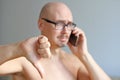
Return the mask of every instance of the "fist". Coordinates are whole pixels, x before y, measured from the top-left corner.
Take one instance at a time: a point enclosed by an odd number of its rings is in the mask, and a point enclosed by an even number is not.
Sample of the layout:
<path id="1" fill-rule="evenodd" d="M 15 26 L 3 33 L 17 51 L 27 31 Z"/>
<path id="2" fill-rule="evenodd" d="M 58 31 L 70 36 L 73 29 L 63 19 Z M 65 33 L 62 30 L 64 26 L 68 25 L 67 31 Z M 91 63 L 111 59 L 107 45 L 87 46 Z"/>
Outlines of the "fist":
<path id="1" fill-rule="evenodd" d="M 49 43 L 48 38 L 42 35 L 38 38 L 38 53 L 41 57 L 42 58 L 50 58 L 51 57 L 50 46 L 50 41 Z"/>

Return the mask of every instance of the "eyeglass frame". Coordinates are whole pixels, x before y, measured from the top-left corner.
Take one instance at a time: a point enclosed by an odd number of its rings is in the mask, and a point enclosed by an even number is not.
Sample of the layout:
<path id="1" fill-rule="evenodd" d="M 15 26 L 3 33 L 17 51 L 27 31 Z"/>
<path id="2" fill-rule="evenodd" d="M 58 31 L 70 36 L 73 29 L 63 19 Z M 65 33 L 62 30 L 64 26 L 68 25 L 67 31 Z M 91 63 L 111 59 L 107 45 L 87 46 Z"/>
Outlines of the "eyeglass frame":
<path id="1" fill-rule="evenodd" d="M 55 29 L 58 30 L 63 30 L 66 26 L 68 28 L 69 27 L 70 28 L 69 26 L 72 25 L 71 28 L 71 30 L 73 30 L 76 26 L 76 24 L 71 22 L 71 24 L 69 22 L 68 24 L 62 23 L 65 24 L 60 26 L 64 26 L 60 29 L 58 29 L 56 28 L 57 24 L 61 24 L 59 22 L 55 22 L 51 20 L 44 18 L 40 18 L 49 23 L 51 23 L 55 25 Z M 73 28 L 72 29 L 72 27 L 73 27 Z"/>

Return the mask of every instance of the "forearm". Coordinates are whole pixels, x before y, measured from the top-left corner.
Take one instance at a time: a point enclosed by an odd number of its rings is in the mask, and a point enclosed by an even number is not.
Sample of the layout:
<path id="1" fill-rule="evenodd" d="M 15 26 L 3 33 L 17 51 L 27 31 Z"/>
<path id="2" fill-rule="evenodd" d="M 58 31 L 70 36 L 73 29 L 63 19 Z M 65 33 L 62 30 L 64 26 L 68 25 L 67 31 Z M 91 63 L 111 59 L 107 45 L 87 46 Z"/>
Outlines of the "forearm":
<path id="1" fill-rule="evenodd" d="M 39 74 L 39 72 L 36 68 L 35 66 L 34 68 L 34 65 L 24 57 L 23 57 L 21 61 L 23 69 L 23 71 L 22 71 L 25 75 L 28 80 L 42 80 L 41 71 Z"/>
<path id="2" fill-rule="evenodd" d="M 8 60 L 18 57 L 23 55 L 21 50 L 19 46 L 19 43 L 14 43 L 16 44 L 3 45 L 0 46 L 0 64 L 1 64 Z"/>
<path id="3" fill-rule="evenodd" d="M 23 68 L 22 70 L 22 65 L 20 61 L 21 59 L 22 58 L 18 58 L 10 60 L 9 60 L 0 65 L 0 76 L 5 75 L 7 75 L 17 73 L 22 72 Z"/>
<path id="4" fill-rule="evenodd" d="M 107 74 L 98 66 L 92 57 L 89 53 L 85 53 L 84 55 L 79 57 L 79 58 L 83 63 L 88 71 L 90 75 L 90 79 L 93 80 L 111 80 Z"/>

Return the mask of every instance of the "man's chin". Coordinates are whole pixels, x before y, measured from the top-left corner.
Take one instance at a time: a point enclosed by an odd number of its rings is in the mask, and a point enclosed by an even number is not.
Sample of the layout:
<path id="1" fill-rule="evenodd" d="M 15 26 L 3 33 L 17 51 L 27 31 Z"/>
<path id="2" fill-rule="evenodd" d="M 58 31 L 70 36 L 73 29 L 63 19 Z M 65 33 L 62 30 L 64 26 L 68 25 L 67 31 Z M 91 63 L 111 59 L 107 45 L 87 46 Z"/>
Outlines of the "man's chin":
<path id="1" fill-rule="evenodd" d="M 64 47 L 68 44 L 60 44 L 59 47 Z"/>

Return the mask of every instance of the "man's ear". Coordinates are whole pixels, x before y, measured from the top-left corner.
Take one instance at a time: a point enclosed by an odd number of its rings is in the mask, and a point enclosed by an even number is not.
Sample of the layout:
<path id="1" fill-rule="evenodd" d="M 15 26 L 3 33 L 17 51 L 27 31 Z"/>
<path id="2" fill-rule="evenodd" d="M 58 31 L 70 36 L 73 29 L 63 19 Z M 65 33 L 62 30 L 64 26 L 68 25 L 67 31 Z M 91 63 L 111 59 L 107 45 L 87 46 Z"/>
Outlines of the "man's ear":
<path id="1" fill-rule="evenodd" d="M 42 31 L 44 26 L 42 25 L 44 25 L 42 20 L 40 18 L 38 21 L 38 26 L 39 30 L 41 30 Z"/>

